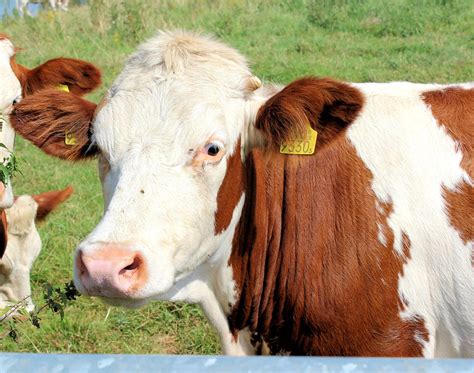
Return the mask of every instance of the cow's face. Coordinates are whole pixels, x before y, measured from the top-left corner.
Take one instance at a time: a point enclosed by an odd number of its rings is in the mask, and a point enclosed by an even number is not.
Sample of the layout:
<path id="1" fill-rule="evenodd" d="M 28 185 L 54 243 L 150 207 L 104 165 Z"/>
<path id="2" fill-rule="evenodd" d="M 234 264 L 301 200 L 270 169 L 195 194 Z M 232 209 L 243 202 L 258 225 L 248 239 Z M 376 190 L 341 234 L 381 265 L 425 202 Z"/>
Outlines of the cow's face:
<path id="1" fill-rule="evenodd" d="M 0 93 L 0 113 L 4 112 L 5 116 L 9 112 L 13 104 L 21 98 L 21 85 L 11 66 L 11 61 L 14 55 L 14 47 L 10 40 L 0 35 L 0 80 L 1 84 Z"/>
<path id="2" fill-rule="evenodd" d="M 191 272 L 216 251 L 219 242 L 215 234 L 215 218 L 218 191 L 226 172 L 228 155 L 235 151 L 239 127 L 242 123 L 243 105 L 237 101 L 225 113 L 223 105 L 202 102 L 184 105 L 173 97 L 173 87 L 167 87 L 166 99 L 157 102 L 158 92 L 150 92 L 149 97 L 117 93 L 100 111 L 94 124 L 94 137 L 100 152 L 100 169 L 105 202 L 105 214 L 98 226 L 79 247 L 76 260 L 76 280 L 80 289 L 91 294 L 115 297 L 127 296 L 145 298 L 166 292 L 178 280 Z M 159 108 L 167 110 L 165 116 Z"/>
<path id="3" fill-rule="evenodd" d="M 143 45 L 129 60 L 124 70 L 97 109 L 86 101 L 53 91 L 24 100 L 15 111 L 12 123 L 17 130 L 48 153 L 68 159 L 78 159 L 95 152 L 99 152 L 99 167 L 105 201 L 104 216 L 92 233 L 78 246 L 75 259 L 75 283 L 82 293 L 107 297 L 117 303 L 134 306 L 152 299 L 171 299 L 181 284 L 208 264 L 220 258 L 223 241 L 230 242 L 243 205 L 243 190 L 234 206 L 230 207 L 230 221 L 224 226 L 217 225 L 218 196 L 229 168 L 231 156 L 241 158 L 241 147 L 247 145 L 249 117 L 255 114 L 255 91 L 262 83 L 249 72 L 244 58 L 234 50 L 212 40 L 183 34 L 163 34 Z M 76 145 L 71 147 L 64 146 L 64 132 L 75 133 Z M 35 123 L 25 122 L 25 117 L 36 118 Z M 38 121 L 38 113 L 48 114 Z"/>
<path id="4" fill-rule="evenodd" d="M 239 138 L 244 126 L 247 95 L 259 85 L 259 81 L 250 74 L 242 58 L 227 47 L 235 60 L 214 62 L 190 72 L 185 68 L 170 72 L 171 67 L 145 68 L 140 66 L 152 51 L 146 44 L 128 63 L 124 71 L 96 111 L 92 129 L 94 142 L 100 152 L 99 167 L 105 201 L 105 214 L 97 227 L 77 249 L 75 275 L 78 288 L 87 294 L 142 300 L 153 298 L 169 298 L 166 294 L 176 283 L 185 278 L 203 263 L 211 259 L 220 247 L 222 232 L 216 232 L 217 197 L 228 167 L 229 156 L 240 151 Z"/>
<path id="5" fill-rule="evenodd" d="M 72 93 L 79 96 L 86 94 L 98 86 L 101 82 L 101 73 L 95 66 L 85 61 L 67 58 L 59 58 L 50 60 L 32 69 L 28 68 L 17 63 L 15 57 L 15 48 L 9 39 L 0 33 L 0 115 L 2 115 L 0 126 L 0 143 L 6 147 L 0 147 L 0 161 L 9 159 L 13 150 L 15 133 L 9 123 L 8 116 L 14 104 L 19 102 L 21 97 L 25 97 L 49 87 L 56 89 L 68 90 Z M 5 185 L 0 181 L 0 209 L 11 207 L 13 200 L 13 194 L 11 181 Z"/>

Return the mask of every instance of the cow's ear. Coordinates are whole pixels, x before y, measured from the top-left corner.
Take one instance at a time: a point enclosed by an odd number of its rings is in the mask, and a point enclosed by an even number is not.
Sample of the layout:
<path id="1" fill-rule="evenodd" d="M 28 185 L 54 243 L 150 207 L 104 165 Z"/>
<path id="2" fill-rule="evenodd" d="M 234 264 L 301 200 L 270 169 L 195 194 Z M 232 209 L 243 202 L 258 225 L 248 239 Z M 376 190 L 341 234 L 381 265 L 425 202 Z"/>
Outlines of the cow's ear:
<path id="1" fill-rule="evenodd" d="M 41 220 L 45 219 L 47 215 L 53 211 L 57 206 L 69 198 L 73 194 L 74 190 L 72 186 L 69 186 L 62 190 L 57 190 L 45 192 L 37 195 L 31 195 L 38 205 L 36 216 L 36 220 Z"/>
<path id="2" fill-rule="evenodd" d="M 31 70 L 21 65 L 17 64 L 13 61 L 12 64 L 14 70 L 22 85 L 24 96 L 33 94 L 41 89 L 62 86 L 67 86 L 69 91 L 76 95 L 81 96 L 90 92 L 96 88 L 101 84 L 101 73 L 99 69 L 92 64 L 88 62 L 76 59 L 64 58 L 57 58 L 48 61 Z"/>
<path id="3" fill-rule="evenodd" d="M 91 125 L 97 105 L 74 95 L 54 89 L 45 89 L 36 94 L 28 96 L 15 106 L 10 116 L 10 122 L 15 131 L 48 154 L 67 160 L 79 160 L 96 155 L 97 149 L 91 142 Z"/>
<path id="4" fill-rule="evenodd" d="M 293 82 L 271 98 L 259 109 L 256 120 L 256 128 L 262 131 L 271 146 L 279 147 L 282 142 L 297 138 L 306 133 L 308 124 L 318 132 L 318 147 L 330 142 L 347 127 L 357 116 L 363 105 L 363 96 L 358 90 L 348 84 L 331 79 L 307 77 Z"/>

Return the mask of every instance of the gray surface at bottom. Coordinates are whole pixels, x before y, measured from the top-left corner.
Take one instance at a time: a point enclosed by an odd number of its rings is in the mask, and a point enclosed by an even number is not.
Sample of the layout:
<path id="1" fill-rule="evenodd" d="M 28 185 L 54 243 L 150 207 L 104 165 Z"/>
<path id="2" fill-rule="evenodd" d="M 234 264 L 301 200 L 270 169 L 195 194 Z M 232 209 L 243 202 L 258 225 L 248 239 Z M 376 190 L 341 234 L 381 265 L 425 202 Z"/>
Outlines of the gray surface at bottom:
<path id="1" fill-rule="evenodd" d="M 145 372 L 149 371 L 158 372 L 305 372 L 428 372 L 463 372 L 474 373 L 474 360 L 466 359 L 403 359 L 381 358 L 348 358 L 326 357 L 246 357 L 163 355 L 103 355 L 81 354 L 40 354 L 18 353 L 0 353 L 0 372 L 43 372 L 47 373 L 72 372 Z"/>

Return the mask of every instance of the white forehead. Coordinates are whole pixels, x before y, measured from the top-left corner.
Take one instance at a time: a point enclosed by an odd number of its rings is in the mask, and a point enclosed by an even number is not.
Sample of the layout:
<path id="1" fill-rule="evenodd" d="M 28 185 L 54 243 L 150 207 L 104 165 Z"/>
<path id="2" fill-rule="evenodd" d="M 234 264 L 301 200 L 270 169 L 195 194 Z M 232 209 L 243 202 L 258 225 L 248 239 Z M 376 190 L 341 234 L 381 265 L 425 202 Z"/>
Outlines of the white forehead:
<path id="1" fill-rule="evenodd" d="M 183 78 L 189 83 L 188 87 L 191 91 L 196 88 L 192 84 L 195 80 L 202 84 L 207 81 L 210 85 L 224 89 L 237 88 L 242 78 L 250 74 L 246 59 L 240 53 L 224 44 L 219 42 L 208 36 L 203 36 L 195 33 L 180 31 L 160 32 L 154 37 L 141 45 L 138 49 L 128 60 L 123 71 L 114 84 L 111 90 L 112 97 L 119 90 L 136 90 L 155 82 L 171 79 L 179 80 Z"/>
<path id="2" fill-rule="evenodd" d="M 183 32 L 160 32 L 157 36 L 140 46 L 137 52 L 129 58 L 124 69 L 110 90 L 107 99 L 108 103 L 99 111 L 94 126 L 95 139 L 101 148 L 112 153 L 128 152 L 133 143 L 144 145 L 175 146 L 178 141 L 181 148 L 188 146 L 191 148 L 216 132 L 234 141 L 240 129 L 235 127 L 235 123 L 242 120 L 238 117 L 243 114 L 244 93 L 242 86 L 251 74 L 244 57 L 231 48 L 210 38 Z"/>

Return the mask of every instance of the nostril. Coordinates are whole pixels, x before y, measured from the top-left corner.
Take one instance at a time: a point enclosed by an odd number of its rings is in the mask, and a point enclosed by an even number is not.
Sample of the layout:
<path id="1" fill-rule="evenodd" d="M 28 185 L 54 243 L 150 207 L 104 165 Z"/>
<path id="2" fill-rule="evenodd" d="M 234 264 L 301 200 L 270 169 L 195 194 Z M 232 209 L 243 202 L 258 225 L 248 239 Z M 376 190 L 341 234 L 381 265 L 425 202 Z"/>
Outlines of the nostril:
<path id="1" fill-rule="evenodd" d="M 132 262 L 120 270 L 119 275 L 131 275 L 137 271 L 141 266 L 143 262 L 141 256 L 137 254 L 133 258 Z"/>

